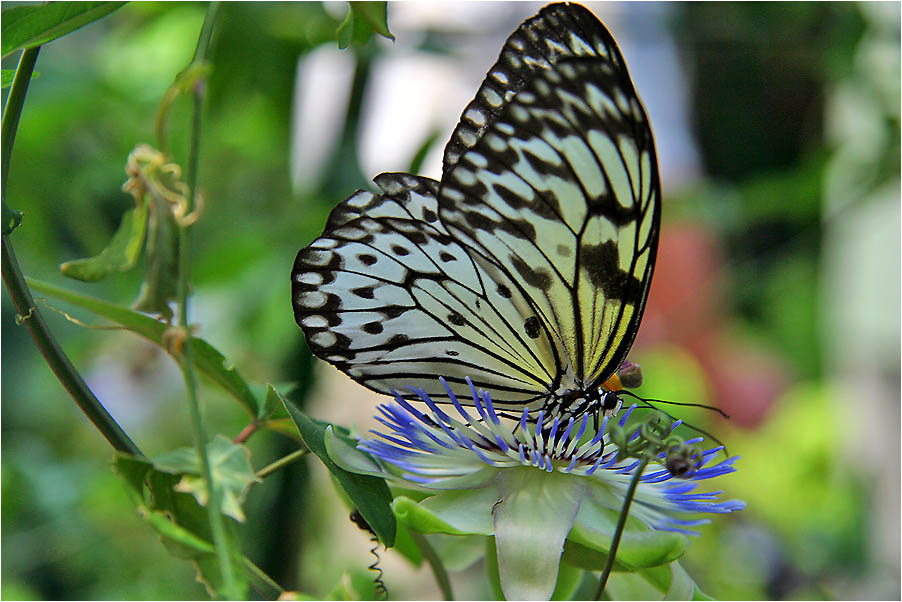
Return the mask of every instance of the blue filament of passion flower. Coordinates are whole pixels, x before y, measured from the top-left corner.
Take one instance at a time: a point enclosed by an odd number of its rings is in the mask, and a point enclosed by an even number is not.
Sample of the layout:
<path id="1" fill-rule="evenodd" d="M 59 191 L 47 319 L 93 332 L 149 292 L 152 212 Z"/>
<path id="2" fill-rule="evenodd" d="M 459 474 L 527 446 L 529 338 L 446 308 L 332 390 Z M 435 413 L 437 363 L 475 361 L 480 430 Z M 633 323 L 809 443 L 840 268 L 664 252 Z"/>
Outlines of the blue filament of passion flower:
<path id="1" fill-rule="evenodd" d="M 600 470 L 619 475 L 630 475 L 641 464 L 637 460 L 625 465 L 616 450 L 605 453 L 605 430 L 609 419 L 605 417 L 598 432 L 587 442 L 580 443 L 588 425 L 589 416 L 584 414 L 577 429 L 572 416 L 563 429 L 559 417 L 554 417 L 547 429 L 543 427 L 546 413 L 539 411 L 534 422 L 530 420 L 530 410 L 524 409 L 514 430 L 503 424 L 494 409 L 490 394 L 478 389 L 467 379 L 474 406 L 482 420 L 476 420 L 465 409 L 442 378 L 450 401 L 463 421 L 456 420 L 440 409 L 423 389 L 409 389 L 430 408 L 431 417 L 420 411 L 396 392 L 394 404 L 380 406 L 378 420 L 389 429 L 389 433 L 374 432 L 378 439 L 360 441 L 358 448 L 405 471 L 404 479 L 427 487 L 446 478 L 473 474 L 475 467 L 463 458 L 459 470 L 451 463 L 430 461 L 430 455 L 437 459 L 448 450 L 469 450 L 482 464 L 500 469 L 518 465 L 532 466 L 547 472 L 575 473 L 575 476 L 590 477 Z M 635 500 L 656 519 L 650 522 L 655 528 L 693 533 L 685 528 L 709 522 L 703 519 L 685 520 L 670 516 L 667 512 L 724 513 L 742 509 L 746 504 L 735 500 L 717 502 L 717 496 L 723 492 L 694 493 L 699 481 L 734 472 L 735 456 L 710 467 L 706 465 L 722 447 L 701 451 L 697 471 L 687 479 L 670 482 L 674 477 L 667 469 L 651 471 L 642 475 L 640 487 L 655 487 L 646 492 L 645 501 Z M 622 428 L 637 406 L 633 404 L 617 421 Z M 555 467 L 555 462 L 565 460 L 568 465 Z M 688 443 L 700 443 L 704 438 L 698 437 Z"/>

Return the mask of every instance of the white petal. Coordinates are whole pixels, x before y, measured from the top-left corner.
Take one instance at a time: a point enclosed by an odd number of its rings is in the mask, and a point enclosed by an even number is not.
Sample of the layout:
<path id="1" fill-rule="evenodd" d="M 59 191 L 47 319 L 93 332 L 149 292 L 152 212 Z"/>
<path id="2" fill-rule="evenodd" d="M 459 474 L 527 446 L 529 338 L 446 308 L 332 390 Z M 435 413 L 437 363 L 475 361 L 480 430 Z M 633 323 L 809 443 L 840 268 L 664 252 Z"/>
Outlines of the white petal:
<path id="1" fill-rule="evenodd" d="M 580 505 L 584 487 L 584 480 L 555 472 L 551 473 L 525 467 L 502 471 L 496 478 L 502 501 L 494 508 L 495 533 L 501 586 L 507 600 L 548 600 L 554 591 L 563 544 L 572 527 Z"/>

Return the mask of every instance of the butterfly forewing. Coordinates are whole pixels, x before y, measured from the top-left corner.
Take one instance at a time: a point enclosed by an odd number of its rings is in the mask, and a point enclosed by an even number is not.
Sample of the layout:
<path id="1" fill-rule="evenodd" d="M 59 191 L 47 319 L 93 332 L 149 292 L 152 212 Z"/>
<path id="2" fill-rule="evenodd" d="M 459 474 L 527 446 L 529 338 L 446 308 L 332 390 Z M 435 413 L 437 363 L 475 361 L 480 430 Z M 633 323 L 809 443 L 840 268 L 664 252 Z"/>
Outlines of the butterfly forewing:
<path id="1" fill-rule="evenodd" d="M 611 37 L 589 11 L 578 5 L 553 4 L 543 9 L 539 14 L 523 23 L 506 41 L 495 64 L 490 68 L 475 97 L 466 107 L 444 150 L 443 172 L 447 173 L 455 165 L 462 154 L 474 146 L 488 128 L 498 117 L 515 94 L 523 88 L 536 70 L 552 70 L 561 58 L 584 56 L 601 57 L 611 62 L 611 68 L 625 73 L 625 69 Z"/>
<path id="2" fill-rule="evenodd" d="M 314 352 L 365 385 L 379 392 L 421 387 L 438 400 L 448 399 L 436 376 L 444 376 L 462 401 L 469 398 L 465 377 L 491 392 L 497 408 L 514 410 L 527 406 L 559 411 L 562 397 L 594 390 L 618 368 L 635 336 L 652 276 L 660 218 L 660 196 L 655 152 L 649 125 L 614 40 L 593 15 L 579 5 L 549 5 L 512 34 L 446 146 L 442 182 L 403 174 L 383 174 L 375 179 L 383 193 L 359 192 L 335 208 L 321 237 L 298 254 L 292 275 L 295 314 Z"/>
<path id="3" fill-rule="evenodd" d="M 565 56 L 557 58 L 554 69 L 535 69 L 522 88 L 445 175 L 439 195 L 440 217 L 454 235 L 498 263 L 520 283 L 554 337 L 558 354 L 570 368 L 560 383 L 564 388 L 586 390 L 606 380 L 624 359 L 635 335 L 650 282 L 658 232 L 660 193 L 651 131 L 629 78 L 618 68 L 623 62 L 611 40 L 604 56 Z M 596 20 L 595 38 L 607 34 Z"/>

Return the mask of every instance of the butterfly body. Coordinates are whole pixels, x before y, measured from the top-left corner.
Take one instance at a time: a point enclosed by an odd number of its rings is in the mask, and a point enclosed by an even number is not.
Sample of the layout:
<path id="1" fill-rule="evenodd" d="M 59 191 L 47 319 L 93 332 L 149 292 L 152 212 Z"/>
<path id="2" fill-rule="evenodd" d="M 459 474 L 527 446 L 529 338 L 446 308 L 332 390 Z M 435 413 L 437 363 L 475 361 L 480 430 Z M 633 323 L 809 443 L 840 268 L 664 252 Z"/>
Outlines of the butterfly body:
<path id="1" fill-rule="evenodd" d="M 420 388 L 440 402 L 450 395 L 435 379 L 442 375 L 460 399 L 469 399 L 467 379 L 490 392 L 499 410 L 543 409 L 556 415 L 578 414 L 591 409 L 611 410 L 604 385 L 622 363 L 635 336 L 651 280 L 660 222 L 660 195 L 654 146 L 650 128 L 613 38 L 591 13 L 577 5 L 558 4 L 547 7 L 512 34 L 447 144 L 441 181 L 405 174 L 382 174 L 374 179 L 381 193 L 359 191 L 334 209 L 321 236 L 298 253 L 291 276 L 295 316 L 313 352 L 369 388 L 384 393 Z"/>

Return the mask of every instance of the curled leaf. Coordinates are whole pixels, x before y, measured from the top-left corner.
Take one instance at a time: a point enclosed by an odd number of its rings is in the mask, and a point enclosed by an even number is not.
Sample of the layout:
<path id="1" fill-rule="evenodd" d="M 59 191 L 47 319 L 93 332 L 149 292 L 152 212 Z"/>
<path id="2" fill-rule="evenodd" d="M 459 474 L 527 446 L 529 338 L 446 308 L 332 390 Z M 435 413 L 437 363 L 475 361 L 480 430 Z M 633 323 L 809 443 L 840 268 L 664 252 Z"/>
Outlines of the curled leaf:
<path id="1" fill-rule="evenodd" d="M 127 271 L 134 267 L 138 259 L 144 240 L 147 224 L 148 209 L 146 204 L 126 211 L 123 215 L 120 225 L 108 245 L 100 254 L 93 257 L 75 260 L 63 263 L 60 267 L 62 274 L 68 277 L 87 282 L 92 282 L 100 280 L 113 272 L 122 272 Z"/>

